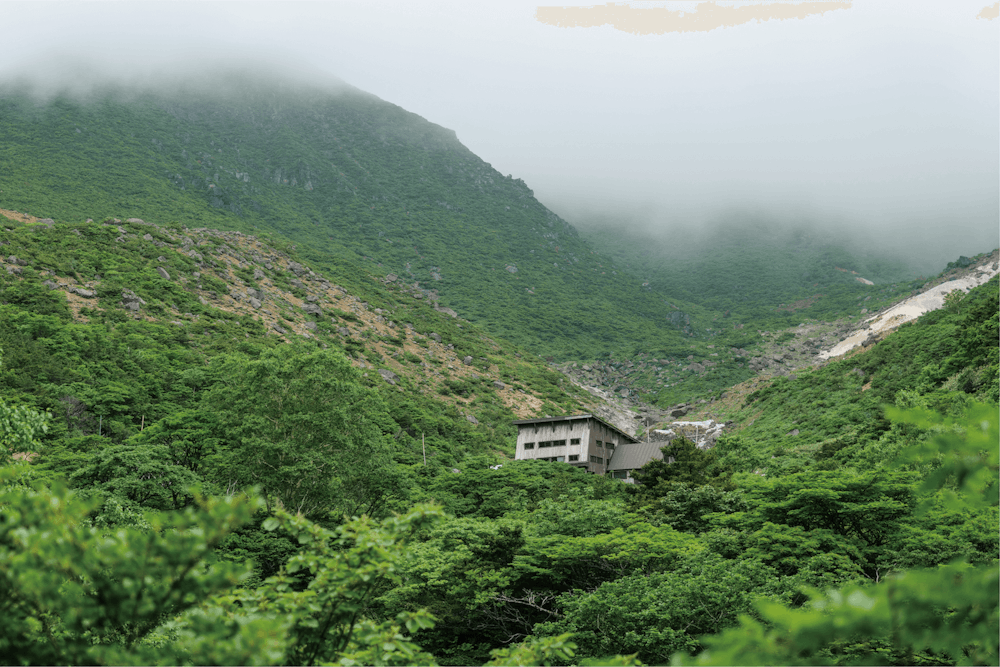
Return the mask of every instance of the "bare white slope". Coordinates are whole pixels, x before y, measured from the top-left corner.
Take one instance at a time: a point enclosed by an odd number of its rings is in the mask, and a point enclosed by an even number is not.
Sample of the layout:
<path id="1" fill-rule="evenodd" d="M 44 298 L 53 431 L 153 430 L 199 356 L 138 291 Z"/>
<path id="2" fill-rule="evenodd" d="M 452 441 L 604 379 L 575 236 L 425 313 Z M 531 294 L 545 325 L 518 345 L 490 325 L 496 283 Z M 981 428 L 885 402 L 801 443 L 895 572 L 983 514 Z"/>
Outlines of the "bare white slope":
<path id="1" fill-rule="evenodd" d="M 1000 263 L 992 255 L 980 264 L 970 269 L 969 273 L 961 278 L 942 283 L 908 299 L 864 321 L 862 327 L 855 331 L 831 349 L 820 353 L 817 358 L 824 360 L 839 356 L 860 345 L 870 336 L 884 332 L 914 319 L 928 312 L 943 307 L 945 295 L 955 290 L 961 290 L 967 292 L 973 288 L 983 284 L 1000 272 Z"/>

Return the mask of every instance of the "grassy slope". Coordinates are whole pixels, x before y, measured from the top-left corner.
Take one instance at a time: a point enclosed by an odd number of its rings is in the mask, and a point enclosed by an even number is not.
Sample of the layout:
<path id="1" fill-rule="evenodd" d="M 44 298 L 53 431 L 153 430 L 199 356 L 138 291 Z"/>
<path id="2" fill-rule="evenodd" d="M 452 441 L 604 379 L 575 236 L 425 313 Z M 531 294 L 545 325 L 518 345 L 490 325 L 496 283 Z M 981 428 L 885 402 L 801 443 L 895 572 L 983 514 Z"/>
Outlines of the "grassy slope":
<path id="1" fill-rule="evenodd" d="M 588 397 L 523 349 L 485 334 L 481 329 L 434 311 L 430 305 L 407 290 L 377 282 L 355 267 L 358 289 L 333 284 L 321 274 L 299 278 L 288 268 L 298 257 L 250 235 L 160 227 L 137 223 L 21 224 L 0 217 L 0 242 L 5 260 L 0 271 L 0 347 L 3 351 L 2 390 L 4 399 L 49 410 L 58 418 L 49 440 L 61 452 L 81 447 L 68 461 L 102 443 L 119 443 L 157 420 L 198 406 L 208 380 L 202 370 L 209 359 L 224 353 L 253 357 L 278 344 L 332 347 L 342 350 L 387 400 L 398 425 L 399 462 L 416 463 L 422 432 L 441 465 L 455 465 L 468 454 L 512 455 L 513 420 L 539 414 L 590 411 Z M 122 307 L 122 289 L 131 290 L 146 302 L 136 314 Z M 250 288 L 264 293 L 263 306 L 256 309 L 246 295 Z M 318 316 L 303 310 L 311 297 L 323 312 Z M 394 373 L 394 385 L 382 380 L 379 369 Z M 89 441 L 100 429 L 103 440 Z M 81 297 L 74 289 L 94 293 Z M 157 273 L 163 267 L 170 279 Z"/>
<path id="2" fill-rule="evenodd" d="M 397 107 L 362 93 L 322 94 L 298 89 L 275 92 L 267 85 L 249 83 L 238 92 L 209 95 L 188 91 L 167 97 L 103 98 L 83 104 L 60 98 L 42 107 L 7 94 L 0 103 L 0 120 L 5 132 L 0 188 L 4 206 L 62 220 L 140 215 L 153 221 L 246 230 L 276 231 L 299 244 L 302 256 L 332 269 L 336 258 L 366 258 L 377 269 L 440 292 L 442 303 L 495 332 L 555 358 L 586 358 L 607 352 L 671 346 L 685 336 L 665 319 L 670 308 L 578 238 L 577 231 L 539 204 L 524 182 L 503 176 L 462 146 L 451 133 Z"/>

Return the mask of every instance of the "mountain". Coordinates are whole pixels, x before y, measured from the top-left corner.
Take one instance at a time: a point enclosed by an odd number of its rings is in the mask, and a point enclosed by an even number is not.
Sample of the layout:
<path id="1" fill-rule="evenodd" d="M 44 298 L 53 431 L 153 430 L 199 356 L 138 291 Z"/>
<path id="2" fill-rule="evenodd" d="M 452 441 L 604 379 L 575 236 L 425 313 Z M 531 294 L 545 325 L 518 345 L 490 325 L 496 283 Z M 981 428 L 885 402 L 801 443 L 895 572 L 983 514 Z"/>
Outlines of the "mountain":
<path id="1" fill-rule="evenodd" d="M 6 90 L 0 99 L 0 120 L 5 136 L 0 187 L 3 206 L 62 221 L 140 216 L 154 222 L 278 233 L 298 244 L 303 258 L 330 267 L 340 258 L 358 259 L 374 272 L 395 275 L 464 317 L 542 354 L 560 359 L 586 358 L 609 351 L 674 347 L 691 333 L 667 318 L 669 308 L 582 239 L 573 227 L 540 204 L 524 181 L 501 174 L 462 145 L 452 132 L 366 93 L 348 88 L 325 90 L 275 80 L 220 76 L 220 86 L 140 93 L 109 90 L 84 99 L 58 97 L 39 103 L 22 91 Z M 697 306 L 684 306 L 694 314 L 701 312 Z"/>
<path id="2" fill-rule="evenodd" d="M 715 348 L 752 349 L 759 341 L 745 326 L 771 317 L 775 329 L 799 318 L 831 319 L 846 314 L 869 296 L 883 302 L 905 293 L 906 285 L 885 283 L 906 273 L 896 264 L 871 288 L 827 267 L 837 262 L 853 268 L 851 256 L 815 242 L 811 252 L 829 255 L 813 269 L 818 281 L 785 278 L 802 273 L 800 265 L 773 261 L 779 251 L 762 245 L 749 254 L 732 245 L 723 255 L 709 243 L 685 253 L 687 260 L 652 265 L 642 260 L 652 245 L 640 236 L 584 235 L 539 202 L 525 182 L 500 173 L 463 146 L 453 132 L 345 84 L 311 85 L 267 75 L 222 71 L 205 83 L 169 83 L 157 88 L 95 87 L 90 94 L 34 96 L 30 87 L 8 85 L 0 91 L 0 122 L 5 139 L 0 149 L 0 206 L 63 222 L 138 217 L 156 223 L 275 234 L 296 244 L 300 255 L 344 285 L 355 280 L 345 266 L 360 266 L 378 276 L 393 276 L 427 300 L 555 362 L 636 360 L 641 356 L 677 361 L 692 356 L 709 370 L 665 385 L 644 386 L 646 400 L 664 405 L 723 388 L 751 376 L 745 368 L 711 359 Z M 761 267 L 785 266 L 782 272 L 760 272 Z"/>
<path id="3" fill-rule="evenodd" d="M 590 242 L 536 201 L 522 183 L 497 175 L 446 131 L 363 93 L 220 77 L 218 90 L 189 87 L 35 101 L 22 90 L 0 97 L 0 581 L 3 592 L 0 661 L 48 664 L 673 664 L 795 663 L 998 664 L 997 410 L 1000 388 L 997 253 L 960 259 L 930 282 L 897 280 L 906 269 L 822 238 L 752 224 L 723 237 L 678 242 L 687 257 L 676 259 L 637 233 Z M 636 486 L 550 461 L 512 461 L 515 417 L 601 411 L 620 426 L 646 398 L 671 409 L 645 408 L 642 427 L 662 427 L 663 457 L 635 472 Z M 886 329 L 869 329 L 871 312 L 933 285 L 938 308 L 902 325 L 883 309 Z M 855 329 L 860 345 L 832 360 L 821 354 Z M 953 291 L 964 271 L 983 274 L 974 289 Z"/>

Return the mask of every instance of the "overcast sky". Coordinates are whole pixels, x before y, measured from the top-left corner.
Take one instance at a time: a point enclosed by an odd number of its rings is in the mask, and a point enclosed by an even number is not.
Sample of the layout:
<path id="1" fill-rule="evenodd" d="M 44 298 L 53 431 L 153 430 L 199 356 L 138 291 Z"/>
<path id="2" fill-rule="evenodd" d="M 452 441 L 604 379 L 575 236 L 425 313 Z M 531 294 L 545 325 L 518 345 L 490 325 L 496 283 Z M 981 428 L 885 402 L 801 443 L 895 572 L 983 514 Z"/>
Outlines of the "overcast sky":
<path id="1" fill-rule="evenodd" d="M 0 75 L 26 71 L 43 78 L 55 75 L 52 58 L 67 54 L 123 76 L 141 75 L 167 66 L 207 74 L 231 61 L 267 59 L 305 69 L 318 68 L 456 132 L 462 142 L 501 172 L 524 179 L 542 202 L 574 223 L 631 219 L 669 228 L 701 223 L 727 211 L 744 209 L 873 229 L 884 239 L 899 237 L 942 253 L 975 252 L 1000 245 L 1000 27 L 995 4 L 986 0 L 866 0 L 838 3 L 681 2 L 575 3 L 525 2 L 521 0 L 362 1 L 300 3 L 0 2 L 5 44 L 0 55 Z M 802 16 L 739 22 L 760 11 Z"/>

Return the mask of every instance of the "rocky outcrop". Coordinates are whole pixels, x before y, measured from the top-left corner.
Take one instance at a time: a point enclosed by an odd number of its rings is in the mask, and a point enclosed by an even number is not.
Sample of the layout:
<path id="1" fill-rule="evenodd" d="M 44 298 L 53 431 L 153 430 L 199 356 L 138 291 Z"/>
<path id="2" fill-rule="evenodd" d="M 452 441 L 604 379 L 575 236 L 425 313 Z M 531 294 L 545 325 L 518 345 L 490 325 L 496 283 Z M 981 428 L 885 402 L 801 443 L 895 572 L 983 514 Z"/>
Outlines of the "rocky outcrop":
<path id="1" fill-rule="evenodd" d="M 134 292 L 124 288 L 121 294 L 121 304 L 123 308 L 136 312 L 140 310 L 142 306 L 147 303 Z"/>

